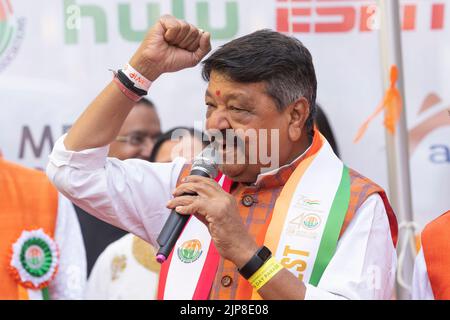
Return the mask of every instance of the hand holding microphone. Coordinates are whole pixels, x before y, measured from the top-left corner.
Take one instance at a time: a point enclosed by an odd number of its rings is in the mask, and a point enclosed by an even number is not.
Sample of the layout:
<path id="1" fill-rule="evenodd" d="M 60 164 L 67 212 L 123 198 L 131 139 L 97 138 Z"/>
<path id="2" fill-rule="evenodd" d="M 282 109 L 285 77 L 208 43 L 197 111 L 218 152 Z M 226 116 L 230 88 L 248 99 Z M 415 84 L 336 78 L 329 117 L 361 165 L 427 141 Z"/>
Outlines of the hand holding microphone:
<path id="1" fill-rule="evenodd" d="M 175 209 L 173 209 L 170 214 L 160 234 L 157 239 L 157 241 L 160 247 L 157 253 L 156 259 L 159 263 L 163 263 L 167 259 L 186 224 L 189 218 L 189 215 L 184 215 L 177 213 Z M 218 170 L 215 158 L 215 150 L 211 145 L 206 148 L 203 151 L 200 155 L 195 158 L 191 169 L 190 176 L 199 176 L 214 179 L 218 176 Z M 187 192 L 182 195 L 195 195 L 197 193 Z"/>

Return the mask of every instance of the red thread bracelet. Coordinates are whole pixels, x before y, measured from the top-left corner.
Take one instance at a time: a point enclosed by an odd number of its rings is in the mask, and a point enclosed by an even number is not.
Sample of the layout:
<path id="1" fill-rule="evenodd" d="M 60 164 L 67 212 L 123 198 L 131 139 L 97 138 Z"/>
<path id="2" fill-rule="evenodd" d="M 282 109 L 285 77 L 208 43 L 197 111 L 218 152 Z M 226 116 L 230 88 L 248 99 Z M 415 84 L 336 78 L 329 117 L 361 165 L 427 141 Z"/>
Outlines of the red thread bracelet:
<path id="1" fill-rule="evenodd" d="M 136 94 L 126 87 L 122 83 L 117 77 L 118 76 L 114 75 L 113 82 L 115 82 L 120 90 L 124 95 L 130 99 L 135 102 L 138 102 L 142 97 Z"/>

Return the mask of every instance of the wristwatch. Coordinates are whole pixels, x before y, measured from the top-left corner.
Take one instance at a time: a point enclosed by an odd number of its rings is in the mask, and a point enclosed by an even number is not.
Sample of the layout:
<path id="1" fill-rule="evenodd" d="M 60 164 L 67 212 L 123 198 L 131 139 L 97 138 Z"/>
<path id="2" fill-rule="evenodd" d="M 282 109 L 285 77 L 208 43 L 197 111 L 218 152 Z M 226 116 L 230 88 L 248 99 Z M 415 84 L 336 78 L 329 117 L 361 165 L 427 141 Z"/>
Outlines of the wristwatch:
<path id="1" fill-rule="evenodd" d="M 242 268 L 238 269 L 239 273 L 246 279 L 249 279 L 265 262 L 271 258 L 272 254 L 270 250 L 265 246 L 262 246 L 253 256 Z"/>

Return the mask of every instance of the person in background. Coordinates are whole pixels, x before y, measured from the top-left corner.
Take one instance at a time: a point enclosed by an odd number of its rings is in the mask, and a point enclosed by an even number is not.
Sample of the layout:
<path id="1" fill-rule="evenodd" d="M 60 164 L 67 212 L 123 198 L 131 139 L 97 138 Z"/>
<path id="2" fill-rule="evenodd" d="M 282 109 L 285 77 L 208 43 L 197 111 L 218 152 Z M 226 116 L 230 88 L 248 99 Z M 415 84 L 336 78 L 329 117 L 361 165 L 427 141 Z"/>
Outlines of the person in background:
<path id="1" fill-rule="evenodd" d="M 428 224 L 421 233 L 421 242 L 422 246 L 416 258 L 414 269 L 412 287 L 412 299 L 423 300 L 450 300 L 450 211 L 448 211 Z"/>
<path id="2" fill-rule="evenodd" d="M 86 290 L 85 298 L 91 300 L 156 300 L 160 264 L 155 259 L 156 251 L 153 246 L 133 234 L 129 233 L 111 244 L 101 253 L 94 266 L 90 275 Z M 191 128 L 177 127 L 162 134 L 156 141 L 150 157 L 150 162 L 171 162 L 177 157 L 182 157 L 190 161 L 195 150 L 200 150 L 205 146 L 202 140 L 202 133 Z M 172 135 L 175 131 L 180 132 L 182 129 L 187 133 L 178 139 L 172 139 Z"/>
<path id="3" fill-rule="evenodd" d="M 156 139 L 161 133 L 161 129 L 160 120 L 153 102 L 144 98 L 137 103 L 124 122 L 115 140 L 110 144 L 109 149 L 108 156 L 122 160 L 135 158 L 139 159 L 148 160 Z M 124 236 L 127 232 L 121 229 L 100 220 L 85 212 L 82 208 L 75 206 L 83 236 L 86 249 L 88 276 L 96 260 L 102 251 L 111 243 Z"/>
<path id="4" fill-rule="evenodd" d="M 145 98 L 143 98 L 135 105 L 123 124 L 116 139 L 110 144 L 108 156 L 116 158 L 120 160 L 133 159 L 139 159 L 148 160 L 156 140 L 161 134 L 161 127 L 160 120 L 153 102 Z"/>
<path id="5" fill-rule="evenodd" d="M 0 300 L 29 300 L 68 299 L 82 299 L 86 282 L 86 258 L 80 228 L 72 204 L 55 189 L 43 172 L 23 167 L 5 160 L 0 155 L 0 261 L 1 265 L 0 280 Z"/>

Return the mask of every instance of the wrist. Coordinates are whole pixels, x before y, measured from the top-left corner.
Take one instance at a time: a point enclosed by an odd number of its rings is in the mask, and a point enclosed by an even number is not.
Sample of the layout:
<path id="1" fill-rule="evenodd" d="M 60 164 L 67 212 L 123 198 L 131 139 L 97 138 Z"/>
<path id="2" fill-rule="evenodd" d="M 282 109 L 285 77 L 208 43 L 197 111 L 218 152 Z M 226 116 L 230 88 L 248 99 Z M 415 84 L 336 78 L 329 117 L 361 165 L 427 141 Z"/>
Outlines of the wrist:
<path id="1" fill-rule="evenodd" d="M 143 58 L 136 54 L 131 58 L 131 59 L 129 63 L 132 67 L 146 78 L 152 82 L 156 80 L 161 74 L 161 73 L 158 69 L 155 64 Z"/>
<path id="2" fill-rule="evenodd" d="M 253 252 L 253 254 L 250 259 L 248 259 L 246 263 L 240 267 L 237 269 L 243 278 L 248 279 L 254 275 L 271 257 L 272 255 L 271 251 L 265 246 L 262 246 Z"/>
<path id="3" fill-rule="evenodd" d="M 259 248 L 256 243 L 250 243 L 250 244 L 238 250 L 238 251 L 234 256 L 233 262 L 236 266 L 239 269 L 243 267 L 254 255 L 255 253 Z"/>

